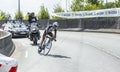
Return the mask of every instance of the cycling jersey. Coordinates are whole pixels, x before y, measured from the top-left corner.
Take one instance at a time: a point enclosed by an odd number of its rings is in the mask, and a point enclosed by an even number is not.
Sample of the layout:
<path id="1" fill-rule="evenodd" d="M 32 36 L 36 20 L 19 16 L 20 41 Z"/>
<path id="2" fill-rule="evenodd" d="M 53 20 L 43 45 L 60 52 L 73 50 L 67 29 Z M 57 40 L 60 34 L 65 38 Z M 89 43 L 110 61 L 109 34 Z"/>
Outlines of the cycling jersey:
<path id="1" fill-rule="evenodd" d="M 50 26 L 49 26 L 44 30 L 47 30 L 48 33 L 51 33 L 49 32 L 53 33 L 51 32 L 55 30 L 51 24 Z"/>

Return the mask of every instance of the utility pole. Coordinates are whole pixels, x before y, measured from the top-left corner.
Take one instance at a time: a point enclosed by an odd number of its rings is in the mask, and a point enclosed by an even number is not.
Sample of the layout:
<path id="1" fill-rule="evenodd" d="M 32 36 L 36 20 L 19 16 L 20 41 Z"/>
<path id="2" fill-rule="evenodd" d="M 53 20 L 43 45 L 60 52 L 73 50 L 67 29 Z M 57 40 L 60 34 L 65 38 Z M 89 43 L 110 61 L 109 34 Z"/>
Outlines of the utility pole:
<path id="1" fill-rule="evenodd" d="M 68 11 L 70 11 L 70 0 L 68 0 L 68 4 L 69 2 L 68 7 Z"/>
<path id="2" fill-rule="evenodd" d="M 18 13 L 20 13 L 20 0 L 18 0 Z M 19 17 L 17 18 L 20 18 L 20 14 Z"/>
<path id="3" fill-rule="evenodd" d="M 106 4 L 108 1 L 106 0 Z"/>
<path id="4" fill-rule="evenodd" d="M 20 0 L 18 0 L 18 9 L 20 12 Z"/>
<path id="5" fill-rule="evenodd" d="M 67 0 L 66 1 L 66 13 L 67 11 Z"/>

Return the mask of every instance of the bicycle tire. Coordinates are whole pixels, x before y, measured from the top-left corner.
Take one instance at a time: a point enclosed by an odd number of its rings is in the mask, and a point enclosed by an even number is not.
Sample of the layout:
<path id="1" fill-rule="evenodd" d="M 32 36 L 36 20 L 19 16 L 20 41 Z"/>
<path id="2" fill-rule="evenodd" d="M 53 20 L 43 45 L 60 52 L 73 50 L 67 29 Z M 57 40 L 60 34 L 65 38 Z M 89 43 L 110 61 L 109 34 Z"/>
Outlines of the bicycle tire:
<path id="1" fill-rule="evenodd" d="M 52 45 L 52 41 L 48 38 L 46 38 L 43 43 L 41 52 L 39 52 L 40 54 L 45 56 L 48 55 L 49 51 L 50 52 Z"/>

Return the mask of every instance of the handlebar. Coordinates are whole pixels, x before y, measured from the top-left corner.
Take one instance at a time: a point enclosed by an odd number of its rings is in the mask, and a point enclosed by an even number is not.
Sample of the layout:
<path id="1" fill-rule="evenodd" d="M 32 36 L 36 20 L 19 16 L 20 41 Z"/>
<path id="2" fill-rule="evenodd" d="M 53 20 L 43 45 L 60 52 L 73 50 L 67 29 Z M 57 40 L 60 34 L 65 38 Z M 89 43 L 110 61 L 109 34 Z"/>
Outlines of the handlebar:
<path id="1" fill-rule="evenodd" d="M 52 40 L 56 41 L 57 40 L 49 35 L 46 35 L 46 37 L 51 39 Z"/>

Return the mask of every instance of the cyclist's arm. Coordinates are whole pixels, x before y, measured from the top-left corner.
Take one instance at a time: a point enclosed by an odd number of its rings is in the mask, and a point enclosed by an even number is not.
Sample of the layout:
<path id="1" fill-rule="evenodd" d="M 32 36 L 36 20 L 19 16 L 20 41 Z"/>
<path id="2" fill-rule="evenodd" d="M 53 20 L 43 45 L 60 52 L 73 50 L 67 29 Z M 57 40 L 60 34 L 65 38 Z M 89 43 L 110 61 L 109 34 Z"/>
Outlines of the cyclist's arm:
<path id="1" fill-rule="evenodd" d="M 47 34 L 48 32 L 48 30 L 53 26 L 49 26 L 45 29 L 46 31 Z"/>

